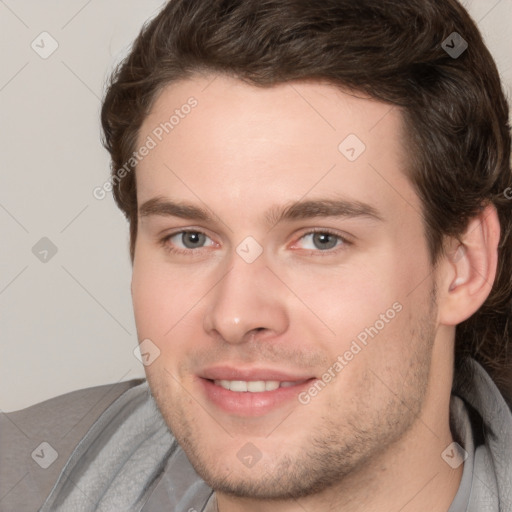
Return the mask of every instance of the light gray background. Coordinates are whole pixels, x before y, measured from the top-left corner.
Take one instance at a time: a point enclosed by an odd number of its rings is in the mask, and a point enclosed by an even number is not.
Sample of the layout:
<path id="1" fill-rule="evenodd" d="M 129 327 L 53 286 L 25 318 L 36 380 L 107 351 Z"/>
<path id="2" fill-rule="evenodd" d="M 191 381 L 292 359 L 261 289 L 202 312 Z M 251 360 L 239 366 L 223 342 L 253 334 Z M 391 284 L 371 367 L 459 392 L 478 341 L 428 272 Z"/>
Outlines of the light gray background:
<path id="1" fill-rule="evenodd" d="M 93 198 L 92 190 L 109 179 L 109 159 L 99 140 L 99 110 L 105 79 L 113 64 L 120 59 L 146 19 L 154 15 L 164 2 L 160 0 L 47 0 L 0 0 L 0 47 L 3 51 L 0 78 L 1 154 L 0 222 L 1 228 L 0 288 L 1 341 L 0 366 L 0 409 L 7 411 L 18 409 L 71 390 L 144 376 L 143 368 L 133 353 L 137 340 L 131 304 L 127 224 L 110 196 L 102 200 Z M 465 0 L 464 4 L 478 22 L 487 43 L 496 58 L 509 99 L 512 95 L 512 0 Z M 57 248 L 57 254 L 42 263 L 32 252 L 33 246 L 43 237 L 49 238 Z M 34 40 L 39 52 L 49 51 L 51 40 L 41 32 L 48 32 L 58 44 L 57 50 L 45 60 L 30 46 Z"/>

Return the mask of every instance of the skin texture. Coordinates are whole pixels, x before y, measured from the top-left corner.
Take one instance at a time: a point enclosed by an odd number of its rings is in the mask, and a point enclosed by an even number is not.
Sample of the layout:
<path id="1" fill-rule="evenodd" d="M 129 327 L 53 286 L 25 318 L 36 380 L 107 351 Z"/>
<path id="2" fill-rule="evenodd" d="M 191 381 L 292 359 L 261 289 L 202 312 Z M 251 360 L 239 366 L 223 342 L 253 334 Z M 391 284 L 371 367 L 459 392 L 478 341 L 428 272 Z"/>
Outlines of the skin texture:
<path id="1" fill-rule="evenodd" d="M 458 488 L 463 466 L 452 469 L 440 456 L 453 439 L 449 424 L 449 404 L 452 379 L 454 326 L 476 310 L 488 294 L 494 275 L 498 225 L 494 210 L 475 222 L 468 237 L 468 250 L 461 258 L 456 241 L 447 245 L 447 255 L 435 269 L 431 266 L 425 238 L 420 201 L 405 175 L 407 155 L 399 109 L 325 84 L 304 81 L 260 89 L 225 76 L 198 76 L 166 87 L 156 100 L 139 133 L 139 145 L 191 97 L 198 101 L 139 163 L 136 172 L 138 208 L 155 198 L 206 209 L 213 219 L 199 220 L 154 213 L 140 215 L 133 270 L 132 293 L 139 340 L 149 339 L 161 353 L 145 370 L 160 411 L 201 477 L 216 490 L 220 512 L 240 510 L 447 511 Z M 319 379 L 330 369 L 336 376 L 305 404 L 294 398 L 264 414 L 250 416 L 227 413 L 209 400 L 197 376 L 212 365 L 278 370 Z M 381 218 L 319 216 L 278 221 L 265 215 L 272 208 L 285 208 L 295 201 L 341 199 L 370 205 Z M 378 324 L 378 331 L 338 372 L 332 369 L 362 331 Z M 350 134 L 355 134 L 367 147 L 353 162 L 337 147 Z M 247 237 L 252 237 L 264 251 L 250 264 L 236 250 Z M 207 238 L 191 249 L 178 233 L 183 230 L 203 232 Z M 248 446 L 262 458 L 250 467 L 243 464 L 240 455 Z M 333 247 L 324 249 L 312 231 L 332 232 Z M 381 328 L 377 321 L 395 305 L 394 314 Z M 253 255 L 256 246 L 241 245 Z"/>

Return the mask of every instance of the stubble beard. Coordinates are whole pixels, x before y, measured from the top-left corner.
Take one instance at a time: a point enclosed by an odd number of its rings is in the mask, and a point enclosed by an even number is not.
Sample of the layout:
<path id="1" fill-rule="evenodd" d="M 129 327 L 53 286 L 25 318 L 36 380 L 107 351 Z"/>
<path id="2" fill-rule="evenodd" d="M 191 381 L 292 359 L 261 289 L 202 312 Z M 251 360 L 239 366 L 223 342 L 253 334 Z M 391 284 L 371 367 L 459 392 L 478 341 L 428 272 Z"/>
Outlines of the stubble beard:
<path id="1" fill-rule="evenodd" d="M 433 343 L 435 336 L 434 324 L 436 307 L 434 295 L 428 312 L 408 332 L 410 358 L 403 382 L 395 382 L 401 391 L 397 393 L 381 382 L 392 382 L 393 376 L 389 374 L 377 379 L 378 369 L 364 368 L 364 379 L 376 386 L 384 398 L 376 407 L 370 388 L 358 390 L 361 394 L 356 408 L 348 412 L 343 410 L 337 419 L 330 411 L 322 411 L 322 421 L 310 432 L 300 438 L 301 445 L 296 447 L 295 453 L 272 454 L 275 461 L 272 465 L 255 465 L 251 471 L 239 471 L 240 461 L 236 458 L 232 461 L 222 461 L 222 453 L 214 453 L 215 437 L 206 438 L 197 420 L 189 415 L 191 399 L 186 392 L 176 393 L 165 379 L 165 371 L 161 379 L 147 375 L 151 389 L 161 413 L 195 470 L 208 485 L 216 491 L 239 498 L 276 501 L 302 498 L 316 494 L 341 484 L 345 478 L 358 472 L 363 474 L 371 468 L 372 462 L 402 439 L 411 428 L 421 411 L 428 386 Z M 293 421 L 293 412 L 286 421 Z M 388 338 L 387 343 L 394 342 Z"/>

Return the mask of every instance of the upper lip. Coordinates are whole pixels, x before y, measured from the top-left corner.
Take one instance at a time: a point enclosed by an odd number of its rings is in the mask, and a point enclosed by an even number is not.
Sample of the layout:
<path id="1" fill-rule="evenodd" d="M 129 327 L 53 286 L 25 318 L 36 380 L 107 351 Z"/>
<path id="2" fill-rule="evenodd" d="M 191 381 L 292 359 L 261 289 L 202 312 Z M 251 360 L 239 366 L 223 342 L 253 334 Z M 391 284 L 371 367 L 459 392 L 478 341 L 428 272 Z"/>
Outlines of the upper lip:
<path id="1" fill-rule="evenodd" d="M 301 373 L 292 373 L 285 371 L 267 368 L 237 368 L 226 366 L 216 366 L 207 368 L 200 372 L 199 376 L 205 379 L 214 380 L 221 380 L 262 381 L 268 381 L 291 382 L 310 380 L 314 376 Z"/>

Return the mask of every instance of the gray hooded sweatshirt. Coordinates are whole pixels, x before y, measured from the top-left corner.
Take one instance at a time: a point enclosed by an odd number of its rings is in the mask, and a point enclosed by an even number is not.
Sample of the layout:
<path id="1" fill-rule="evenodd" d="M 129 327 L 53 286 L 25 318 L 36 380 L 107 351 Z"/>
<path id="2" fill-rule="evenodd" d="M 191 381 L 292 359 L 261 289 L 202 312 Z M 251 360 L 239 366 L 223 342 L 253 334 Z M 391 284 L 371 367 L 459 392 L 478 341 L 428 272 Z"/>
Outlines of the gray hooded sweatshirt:
<path id="1" fill-rule="evenodd" d="M 0 511 L 5 512 L 91 512 L 95 511 L 110 512 L 216 512 L 215 493 L 195 472 L 183 451 L 170 432 L 156 406 L 145 381 L 131 381 L 70 393 L 21 411 L 0 415 Z M 461 483 L 448 512 L 512 512 L 512 413 L 493 381 L 476 360 L 469 360 L 463 370 L 455 373 L 450 406 L 450 425 L 455 441 L 462 447 L 460 463 L 465 458 Z"/>

